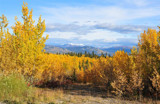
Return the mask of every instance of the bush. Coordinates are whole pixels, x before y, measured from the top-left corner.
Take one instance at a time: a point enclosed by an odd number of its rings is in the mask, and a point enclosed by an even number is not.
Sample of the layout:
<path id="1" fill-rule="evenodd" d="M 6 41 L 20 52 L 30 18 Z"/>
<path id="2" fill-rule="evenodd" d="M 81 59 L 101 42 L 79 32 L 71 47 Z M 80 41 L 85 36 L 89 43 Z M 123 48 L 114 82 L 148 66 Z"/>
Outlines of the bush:
<path id="1" fill-rule="evenodd" d="M 3 101 L 1 100 L 5 101 L 3 100 L 17 101 L 21 101 L 26 99 L 31 93 L 31 87 L 28 86 L 28 84 L 23 76 L 18 74 L 12 74 L 8 75 L 0 75 L 0 100 Z"/>

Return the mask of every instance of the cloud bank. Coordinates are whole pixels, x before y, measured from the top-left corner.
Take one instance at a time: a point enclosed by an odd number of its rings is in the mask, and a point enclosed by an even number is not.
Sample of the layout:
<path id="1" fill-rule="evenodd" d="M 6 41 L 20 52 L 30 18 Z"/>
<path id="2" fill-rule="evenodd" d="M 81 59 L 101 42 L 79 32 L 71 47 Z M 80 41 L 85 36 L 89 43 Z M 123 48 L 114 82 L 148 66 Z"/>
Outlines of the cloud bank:
<path id="1" fill-rule="evenodd" d="M 94 0 L 95 3 L 98 3 L 97 5 L 93 3 L 94 4 L 78 5 L 74 6 L 68 5 L 59 6 L 55 7 L 41 7 L 41 11 L 45 13 L 46 14 L 44 18 L 48 18 L 46 20 L 47 25 L 46 30 L 46 34 L 50 34 L 50 38 L 57 39 L 67 40 L 61 42 L 63 43 L 67 42 L 66 41 L 70 43 L 85 44 L 91 43 L 90 45 L 102 46 L 103 45 L 128 45 L 132 46 L 136 44 L 135 43 L 139 42 L 137 41 L 138 35 L 145 30 L 149 28 L 153 28 L 157 29 L 156 27 L 158 24 L 158 20 L 156 18 L 160 16 L 160 10 L 159 12 L 160 7 L 157 4 L 158 1 L 142 0 L 122 0 L 122 2 L 116 1 L 105 0 L 98 2 L 98 0 Z M 99 3 L 103 3 L 105 4 L 101 4 Z"/>

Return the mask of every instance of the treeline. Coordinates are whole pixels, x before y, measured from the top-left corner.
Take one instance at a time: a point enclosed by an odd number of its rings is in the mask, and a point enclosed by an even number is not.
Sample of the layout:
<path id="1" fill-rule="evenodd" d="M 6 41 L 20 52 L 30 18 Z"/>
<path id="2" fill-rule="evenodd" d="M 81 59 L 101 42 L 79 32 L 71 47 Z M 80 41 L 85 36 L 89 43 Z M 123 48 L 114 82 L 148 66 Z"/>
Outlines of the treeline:
<path id="1" fill-rule="evenodd" d="M 47 38 L 42 36 L 45 30 L 45 22 L 41 20 L 41 16 L 38 22 L 35 26 L 34 23 L 35 22 L 32 18 L 32 9 L 30 12 L 28 8 L 25 3 L 22 7 L 22 13 L 23 23 L 22 23 L 16 19 L 15 26 L 12 27 L 13 31 L 12 35 L 7 28 L 8 23 L 6 16 L 2 15 L 0 23 L 0 73 L 7 75 L 11 73 L 21 73 L 28 80 L 34 85 L 38 85 L 40 86 L 48 82 L 58 82 L 62 83 L 69 79 L 76 82 L 87 83 L 91 83 L 97 85 L 105 85 L 109 91 L 114 93 L 120 96 L 129 96 L 141 98 L 142 95 L 145 96 L 156 98 L 160 97 L 160 61 L 160 32 L 153 29 L 149 29 L 140 35 L 138 45 L 131 50 L 131 54 L 129 55 L 123 51 L 117 51 L 112 57 L 108 56 L 96 58 L 93 53 L 92 58 L 81 55 L 78 57 L 75 55 L 66 55 L 46 54 L 44 50 L 45 42 Z"/>
<path id="2" fill-rule="evenodd" d="M 102 53 L 100 54 L 102 55 L 98 55 L 94 53 L 96 52 L 92 51 L 92 53 L 85 51 L 84 53 L 80 52 L 77 53 L 75 52 L 61 53 L 56 53 L 57 55 L 61 55 L 60 54 L 73 56 L 82 57 L 82 55 L 86 57 L 95 58 L 106 57 L 107 56 L 107 52 L 106 54 Z M 110 56 L 110 55 L 109 54 L 109 56 Z"/>

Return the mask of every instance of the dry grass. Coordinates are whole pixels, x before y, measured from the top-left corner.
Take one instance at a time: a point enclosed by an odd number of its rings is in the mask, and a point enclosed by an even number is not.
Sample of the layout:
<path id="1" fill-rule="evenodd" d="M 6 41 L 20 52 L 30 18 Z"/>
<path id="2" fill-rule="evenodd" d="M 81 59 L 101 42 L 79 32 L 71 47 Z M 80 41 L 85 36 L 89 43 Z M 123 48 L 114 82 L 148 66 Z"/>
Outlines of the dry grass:
<path id="1" fill-rule="evenodd" d="M 40 93 L 44 95 L 47 99 L 46 99 L 42 102 L 48 103 L 50 102 L 51 104 L 51 102 L 55 104 L 142 104 L 136 101 L 127 101 L 113 98 L 109 98 L 95 97 L 87 95 L 83 96 L 85 95 L 72 95 L 68 93 L 66 93 L 62 90 L 54 89 L 56 90 L 44 89 L 37 89 L 41 92 Z"/>
<path id="2" fill-rule="evenodd" d="M 88 84 L 73 84 L 75 85 L 71 85 L 66 89 L 58 89 L 60 88 L 55 89 L 41 88 L 36 88 L 37 95 L 40 95 L 42 99 L 41 100 L 40 102 L 47 103 L 60 104 L 141 104 L 140 102 L 136 101 L 132 101 L 122 100 L 118 98 L 114 98 L 110 96 L 112 95 L 107 95 L 107 94 L 103 87 L 94 87 Z"/>
<path id="3" fill-rule="evenodd" d="M 155 102 L 154 102 L 150 99 L 144 99 L 144 103 L 136 101 L 123 100 L 114 96 L 110 94 L 107 94 L 107 92 L 104 87 L 96 87 L 92 86 L 89 84 L 73 84 L 64 89 L 64 88 L 51 89 L 47 88 L 33 88 L 34 92 L 34 99 L 31 100 L 35 100 L 33 104 L 35 103 L 36 104 L 156 104 Z M 157 104 L 159 104 L 160 104 L 160 102 L 157 102 Z M 26 104 L 25 102 L 24 104 Z"/>

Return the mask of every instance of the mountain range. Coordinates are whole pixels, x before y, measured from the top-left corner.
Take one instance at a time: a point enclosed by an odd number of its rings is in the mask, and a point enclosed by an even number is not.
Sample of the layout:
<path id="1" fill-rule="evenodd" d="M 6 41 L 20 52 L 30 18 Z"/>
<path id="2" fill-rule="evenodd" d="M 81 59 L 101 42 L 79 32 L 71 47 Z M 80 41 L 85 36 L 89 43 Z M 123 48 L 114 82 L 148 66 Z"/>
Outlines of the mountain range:
<path id="1" fill-rule="evenodd" d="M 121 46 L 114 47 L 104 48 L 98 48 L 91 46 L 87 46 L 79 44 L 80 45 L 70 44 L 66 44 L 62 45 L 55 45 L 57 46 L 51 45 L 46 45 L 45 48 L 46 52 L 51 53 L 62 53 L 60 54 L 65 53 L 73 52 L 78 53 L 82 52 L 84 55 L 85 51 L 91 53 L 94 51 L 95 54 L 100 55 L 103 53 L 103 54 L 107 54 L 105 53 L 112 55 L 117 51 L 119 50 L 123 50 L 128 53 L 130 53 L 130 51 L 131 47 Z"/>
<path id="2" fill-rule="evenodd" d="M 103 48 L 101 48 L 101 49 L 111 55 L 113 55 L 116 51 L 123 50 L 129 54 L 131 51 L 132 47 L 124 46 L 114 46 L 116 47 Z"/>

